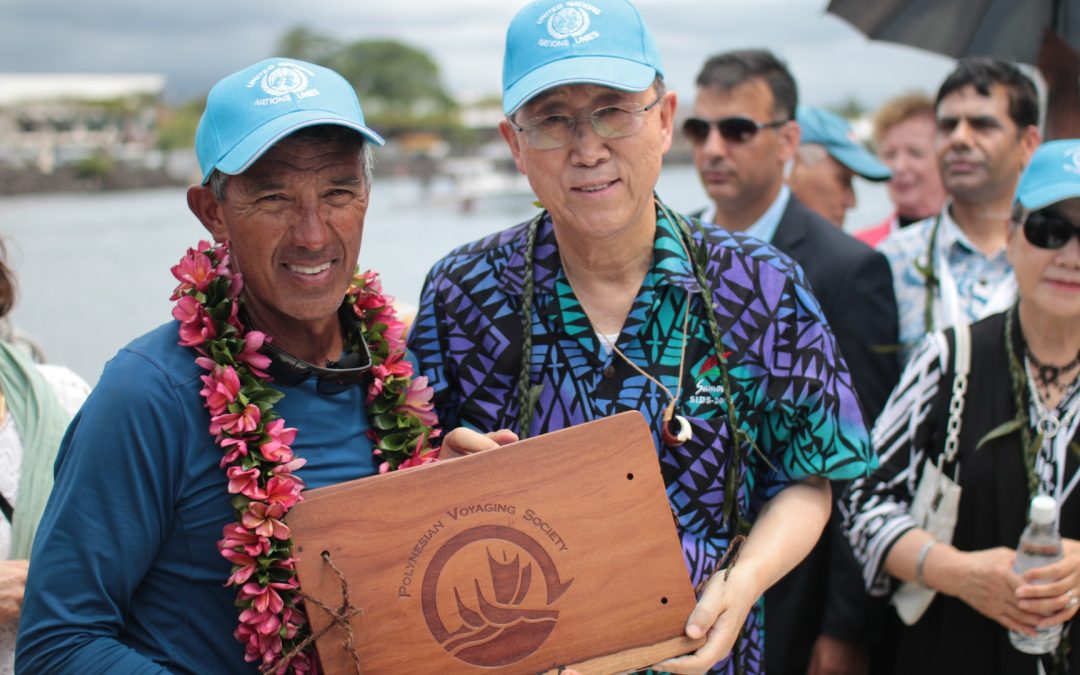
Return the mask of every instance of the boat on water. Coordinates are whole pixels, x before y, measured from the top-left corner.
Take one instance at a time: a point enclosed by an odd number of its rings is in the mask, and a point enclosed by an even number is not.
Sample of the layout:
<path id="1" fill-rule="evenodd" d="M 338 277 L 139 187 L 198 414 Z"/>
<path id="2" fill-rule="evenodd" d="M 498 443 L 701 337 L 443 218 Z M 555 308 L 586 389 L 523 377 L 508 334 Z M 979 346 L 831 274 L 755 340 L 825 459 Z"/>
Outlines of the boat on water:
<path id="1" fill-rule="evenodd" d="M 432 186 L 431 196 L 432 200 L 444 200 L 456 203 L 463 212 L 473 211 L 480 201 L 504 199 L 531 199 L 533 193 L 526 177 L 505 161 L 479 156 L 444 159 L 440 164 L 438 175 L 445 180 Z"/>

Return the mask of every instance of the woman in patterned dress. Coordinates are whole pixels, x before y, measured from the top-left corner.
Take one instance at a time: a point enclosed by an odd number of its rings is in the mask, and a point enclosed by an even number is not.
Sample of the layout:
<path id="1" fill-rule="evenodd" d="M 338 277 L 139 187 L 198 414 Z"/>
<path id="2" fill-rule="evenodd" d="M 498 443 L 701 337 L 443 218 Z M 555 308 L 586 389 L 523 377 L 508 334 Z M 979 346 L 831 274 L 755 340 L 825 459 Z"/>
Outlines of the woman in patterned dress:
<path id="1" fill-rule="evenodd" d="M 1008 630 L 1034 634 L 1035 628 L 1061 624 L 1075 617 L 1080 600 L 1080 499 L 1075 488 L 1080 479 L 1080 448 L 1076 441 L 1080 424 L 1080 140 L 1050 142 L 1038 149 L 1020 183 L 1014 216 L 1008 227 L 1008 254 L 1017 279 L 1020 301 L 1011 309 L 970 326 L 971 363 L 955 460 L 943 462 L 943 473 L 956 478 L 962 491 L 952 541 L 937 541 L 912 518 L 912 501 L 923 472 L 941 456 L 946 445 L 948 409 L 953 395 L 954 331 L 930 335 L 913 356 L 873 431 L 872 440 L 882 462 L 876 473 L 852 483 L 845 500 L 845 522 L 869 589 L 876 595 L 892 595 L 901 582 L 915 582 L 938 592 L 926 611 L 910 626 L 902 627 L 895 672 L 1036 674 L 1039 658 L 1015 650 L 1008 639 Z M 1016 544 L 1026 523 L 1029 499 L 1039 493 L 1056 497 L 1066 556 L 1062 561 L 1018 575 L 1013 570 Z M 1068 653 L 1068 639 L 1057 652 L 1042 657 L 1044 672 L 1062 672 L 1078 663 L 1077 652 Z M 1075 625 L 1067 630 L 1076 642 Z"/>

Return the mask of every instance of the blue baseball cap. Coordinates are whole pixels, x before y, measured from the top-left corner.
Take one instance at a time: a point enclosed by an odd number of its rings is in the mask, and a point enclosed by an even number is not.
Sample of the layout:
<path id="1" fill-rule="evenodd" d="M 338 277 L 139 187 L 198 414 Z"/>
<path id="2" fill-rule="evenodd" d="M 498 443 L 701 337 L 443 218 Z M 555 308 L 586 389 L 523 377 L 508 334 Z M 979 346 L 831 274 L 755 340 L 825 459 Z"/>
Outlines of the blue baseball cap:
<path id="1" fill-rule="evenodd" d="M 1018 185 L 1016 198 L 1027 210 L 1037 210 L 1067 199 L 1080 197 L 1080 139 L 1064 139 L 1045 143 L 1036 150 Z"/>
<path id="2" fill-rule="evenodd" d="M 660 56 L 652 37 L 637 9 L 626 0 L 537 0 L 519 11 L 507 30 L 503 69 L 503 106 L 505 114 L 511 115 L 536 95 L 554 87 L 569 84 L 596 84 L 626 91 L 645 91 L 663 71 Z"/>
<path id="3" fill-rule="evenodd" d="M 885 181 L 892 177 L 891 171 L 858 141 L 850 124 L 840 116 L 818 107 L 799 105 L 796 112 L 796 119 L 801 131 L 801 144 L 817 144 L 823 146 L 830 156 L 859 176 L 872 181 Z"/>
<path id="4" fill-rule="evenodd" d="M 375 145 L 383 146 L 383 138 L 366 126 L 355 90 L 341 75 L 324 67 L 294 59 L 272 58 L 256 63 L 219 81 L 208 94 L 206 106 L 196 132 L 195 145 L 204 185 L 215 169 L 231 175 L 242 173 L 277 142 L 299 129 L 322 124 L 338 125 L 354 129 Z"/>

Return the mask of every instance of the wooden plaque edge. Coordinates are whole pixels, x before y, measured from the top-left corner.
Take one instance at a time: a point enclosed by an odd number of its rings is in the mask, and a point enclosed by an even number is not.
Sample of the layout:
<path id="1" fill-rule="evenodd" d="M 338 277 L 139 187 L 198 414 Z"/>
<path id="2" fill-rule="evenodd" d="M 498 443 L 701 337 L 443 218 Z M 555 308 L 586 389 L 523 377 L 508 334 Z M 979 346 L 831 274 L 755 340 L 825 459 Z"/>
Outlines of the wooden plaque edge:
<path id="1" fill-rule="evenodd" d="M 612 673 L 631 672 L 647 668 L 667 659 L 692 653 L 707 641 L 704 637 L 695 640 L 684 636 L 680 636 L 655 643 L 610 654 L 598 656 L 587 660 L 567 665 L 562 667 L 577 671 L 582 675 L 608 675 Z M 551 669 L 540 675 L 557 675 L 562 669 Z"/>

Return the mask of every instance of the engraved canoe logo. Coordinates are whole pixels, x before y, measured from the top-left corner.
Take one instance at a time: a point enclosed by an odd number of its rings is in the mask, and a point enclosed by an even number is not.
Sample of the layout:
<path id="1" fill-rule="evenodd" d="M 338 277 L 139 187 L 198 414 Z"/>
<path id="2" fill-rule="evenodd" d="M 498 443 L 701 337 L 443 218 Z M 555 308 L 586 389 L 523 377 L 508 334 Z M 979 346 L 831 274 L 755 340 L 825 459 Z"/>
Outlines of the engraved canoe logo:
<path id="1" fill-rule="evenodd" d="M 559 614 L 553 607 L 573 583 L 573 579 L 562 582 L 552 558 L 536 540 L 512 527 L 485 525 L 466 530 L 449 539 L 435 554 L 424 575 L 421 598 L 422 613 L 433 637 L 449 653 L 461 661 L 480 667 L 496 667 L 516 663 L 538 650 L 555 627 Z M 465 586 L 442 587 L 439 582 L 447 569 L 459 565 L 475 571 Z M 459 579 L 468 579 L 470 575 L 452 575 Z M 533 583 L 538 575 L 543 583 Z"/>

